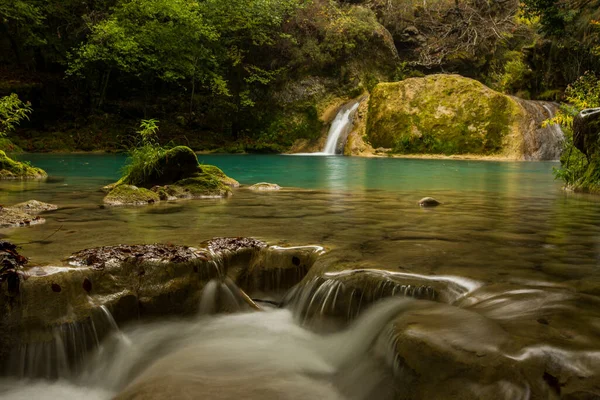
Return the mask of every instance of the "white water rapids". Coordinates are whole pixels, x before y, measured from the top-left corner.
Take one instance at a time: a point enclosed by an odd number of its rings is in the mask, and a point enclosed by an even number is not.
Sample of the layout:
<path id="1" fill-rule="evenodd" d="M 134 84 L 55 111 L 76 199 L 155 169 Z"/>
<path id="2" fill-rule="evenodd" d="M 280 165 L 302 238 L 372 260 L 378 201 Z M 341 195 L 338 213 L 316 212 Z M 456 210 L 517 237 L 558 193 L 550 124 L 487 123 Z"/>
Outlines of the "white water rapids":
<path id="1" fill-rule="evenodd" d="M 7 400 L 34 399 L 132 399 L 194 398 L 209 399 L 337 399 L 361 400 L 393 398 L 394 387 L 390 368 L 370 350 L 388 322 L 412 304 L 413 300 L 396 298 L 381 302 L 365 312 L 347 329 L 338 333 L 327 335 L 316 334 L 299 325 L 290 311 L 285 309 L 215 316 L 199 316 L 190 320 L 176 320 L 142 324 L 111 334 L 85 364 L 77 377 L 55 381 L 6 379 L 0 382 L 0 397 Z"/>

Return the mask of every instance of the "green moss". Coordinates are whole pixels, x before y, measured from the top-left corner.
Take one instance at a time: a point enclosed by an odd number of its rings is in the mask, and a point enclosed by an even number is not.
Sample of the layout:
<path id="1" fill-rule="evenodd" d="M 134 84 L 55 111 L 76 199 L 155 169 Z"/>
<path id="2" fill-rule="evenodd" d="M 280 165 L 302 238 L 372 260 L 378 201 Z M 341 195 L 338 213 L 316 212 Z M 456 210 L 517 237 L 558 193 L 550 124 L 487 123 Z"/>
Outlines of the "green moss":
<path id="1" fill-rule="evenodd" d="M 160 198 L 158 194 L 145 188 L 141 188 L 131 185 L 122 184 L 115 186 L 104 199 L 104 203 L 115 206 L 120 205 L 142 205 L 154 203 L 160 201 Z"/>
<path id="2" fill-rule="evenodd" d="M 0 179 L 39 179 L 47 177 L 46 172 L 39 168 L 34 167 L 26 163 L 16 161 L 8 157 L 4 151 L 0 151 Z"/>
<path id="3" fill-rule="evenodd" d="M 194 176 L 189 178 L 183 179 L 175 183 L 175 186 L 180 187 L 192 197 L 216 197 L 214 196 L 223 197 L 229 195 L 231 192 L 231 188 L 222 182 L 222 180 L 216 175 L 205 173 L 199 173 Z"/>
<path id="4" fill-rule="evenodd" d="M 370 98 L 367 131 L 368 139 L 374 147 L 392 148 L 396 153 L 481 154 L 495 154 L 502 150 L 506 136 L 510 133 L 517 104 L 509 97 L 496 92 L 473 80 L 455 75 L 431 75 L 424 78 L 411 78 L 400 82 L 379 84 L 375 87 Z"/>
<path id="5" fill-rule="evenodd" d="M 23 153 L 23 149 L 18 146 L 11 141 L 10 139 L 6 138 L 0 138 L 0 150 L 1 150 L 7 153 L 17 154 L 19 153 Z"/>
<path id="6" fill-rule="evenodd" d="M 228 176 L 219 168 L 215 166 L 202 164 L 199 168 L 199 173 L 204 173 L 209 175 L 213 175 L 216 177 L 224 184 L 231 187 L 239 187 L 239 182 L 232 178 Z"/>

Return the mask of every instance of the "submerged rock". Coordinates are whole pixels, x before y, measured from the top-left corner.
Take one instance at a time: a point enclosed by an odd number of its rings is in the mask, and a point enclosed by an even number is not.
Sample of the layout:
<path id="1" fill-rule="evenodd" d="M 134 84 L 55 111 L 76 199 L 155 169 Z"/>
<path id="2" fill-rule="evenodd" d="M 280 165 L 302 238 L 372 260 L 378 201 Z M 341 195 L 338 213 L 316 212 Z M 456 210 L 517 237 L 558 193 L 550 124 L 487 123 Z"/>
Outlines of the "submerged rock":
<path id="1" fill-rule="evenodd" d="M 417 203 L 422 207 L 435 207 L 441 204 L 440 202 L 435 199 L 431 197 L 426 197 L 422 199 Z"/>
<path id="2" fill-rule="evenodd" d="M 281 189 L 279 185 L 271 183 L 263 182 L 252 185 L 248 188 L 251 190 L 258 191 L 277 191 Z"/>
<path id="3" fill-rule="evenodd" d="M 38 216 L 33 216 L 20 210 L 9 207 L 0 207 L 0 227 L 20 227 L 27 226 L 44 223 L 45 219 Z"/>
<path id="4" fill-rule="evenodd" d="M 372 92 L 369 103 L 369 111 L 366 135 L 373 148 L 392 148 L 393 153 L 408 154 L 461 154 L 492 155 L 514 159 L 556 159 L 559 155 L 563 132 L 555 132 L 556 127 L 540 128 L 541 123 L 552 115 L 546 110 L 545 103 L 526 102 L 497 92 L 474 80 L 457 75 L 439 74 L 418 78 L 411 78 L 399 82 L 378 84 Z M 554 143 L 548 147 L 543 143 L 550 140 Z"/>
<path id="5" fill-rule="evenodd" d="M 31 200 L 11 206 L 10 208 L 23 211 L 24 212 L 32 214 L 39 213 L 47 211 L 57 210 L 58 206 L 53 204 L 45 203 L 40 201 L 34 200 Z"/>
<path id="6" fill-rule="evenodd" d="M 164 156 L 155 161 L 149 172 L 133 169 L 119 181 L 113 184 L 105 186 L 103 190 L 110 193 L 105 197 L 104 202 L 109 205 L 138 205 L 149 204 L 160 201 L 169 201 L 184 199 L 226 197 L 232 194 L 231 187 L 238 187 L 239 183 L 226 175 L 217 167 L 209 165 L 200 165 L 194 152 L 186 146 L 178 146 L 167 151 Z"/>
<path id="7" fill-rule="evenodd" d="M 7 180 L 32 179 L 42 179 L 47 178 L 47 174 L 44 170 L 32 166 L 26 163 L 16 161 L 7 156 L 4 151 L 0 151 L 0 180 L 4 179 Z"/>

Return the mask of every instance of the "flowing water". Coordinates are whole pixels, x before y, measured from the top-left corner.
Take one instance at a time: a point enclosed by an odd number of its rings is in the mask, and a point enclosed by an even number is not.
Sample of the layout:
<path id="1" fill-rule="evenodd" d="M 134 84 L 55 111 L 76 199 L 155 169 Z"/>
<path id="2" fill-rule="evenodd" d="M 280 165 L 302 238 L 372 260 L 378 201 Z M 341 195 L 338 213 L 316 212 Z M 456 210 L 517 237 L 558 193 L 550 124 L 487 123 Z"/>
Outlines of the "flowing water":
<path id="1" fill-rule="evenodd" d="M 280 192 L 256 193 L 240 187 L 231 198 L 159 204 L 140 208 L 103 208 L 100 187 L 117 179 L 125 158 L 120 155 L 25 155 L 27 159 L 50 172 L 49 182 L 1 182 L 0 198 L 3 205 L 34 199 L 59 204 L 59 210 L 44 215 L 48 223 L 31 227 L 0 230 L 2 235 L 22 246 L 22 253 L 38 264 L 55 264 L 76 250 L 103 245 L 164 242 L 194 246 L 215 236 L 252 236 L 278 245 L 320 245 L 326 248 L 311 278 L 290 293 L 282 310 L 123 327 L 123 332 L 100 344 L 96 357 L 82 364 L 80 375 L 53 383 L 8 380 L 0 384 L 0 398 L 88 398 L 108 398 L 128 386 L 121 398 L 145 398 L 140 394 L 173 392 L 175 398 L 184 396 L 187 390 L 203 394 L 200 398 L 220 398 L 214 393 L 224 393 L 221 398 L 440 398 L 445 391 L 469 389 L 466 398 L 526 398 L 531 387 L 530 374 L 552 390 L 545 398 L 552 398 L 564 387 L 599 377 L 600 363 L 600 198 L 563 192 L 552 175 L 553 162 L 499 162 L 236 155 L 200 155 L 200 162 L 217 165 L 244 185 L 265 181 L 283 186 Z M 418 301 L 385 304 L 359 315 L 379 320 L 346 327 L 345 323 L 316 327 L 314 317 L 352 319 L 371 303 L 388 296 L 415 297 Z M 406 312 L 382 344 L 376 336 L 385 330 L 394 306 Z M 443 204 L 435 209 L 421 209 L 416 202 L 424 196 L 434 196 Z M 417 338 L 438 349 L 434 352 L 420 347 L 418 360 L 409 356 Z M 321 350 L 340 340 L 344 334 L 348 345 L 334 351 Z M 461 370 L 460 377 L 451 377 L 448 372 L 471 362 L 478 368 Z M 477 362 L 504 359 L 495 368 Z M 404 357 L 402 363 L 390 353 L 390 345 Z M 438 356 L 455 352 L 458 347 L 467 349 L 464 355 Z M 555 368 L 535 370 L 536 363 L 552 364 Z M 171 371 L 162 383 L 152 377 Z M 314 333 L 315 329 L 333 330 L 335 334 Z M 482 370 L 486 380 L 471 374 Z M 377 338 L 378 347 L 366 349 Z"/>
<path id="2" fill-rule="evenodd" d="M 308 155 L 315 156 L 332 156 L 338 154 L 342 154 L 348 135 L 352 129 L 354 116 L 360 104 L 360 101 L 347 104 L 340 109 L 332 122 L 327 138 L 325 146 L 322 152 L 308 153 L 297 153 L 294 155 L 300 155 L 304 156 Z"/>

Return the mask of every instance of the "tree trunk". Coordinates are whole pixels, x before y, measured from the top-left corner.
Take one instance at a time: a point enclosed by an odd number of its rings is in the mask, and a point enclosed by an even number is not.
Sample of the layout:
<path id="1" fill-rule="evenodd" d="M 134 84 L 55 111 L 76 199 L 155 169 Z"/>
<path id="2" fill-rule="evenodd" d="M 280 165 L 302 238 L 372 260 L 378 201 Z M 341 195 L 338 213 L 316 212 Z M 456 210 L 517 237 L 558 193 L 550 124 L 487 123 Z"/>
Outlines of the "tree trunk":
<path id="1" fill-rule="evenodd" d="M 101 108 L 104 102 L 106 94 L 106 92 L 109 82 L 110 78 L 111 70 L 110 67 L 105 74 L 100 96 L 99 102 L 98 104 L 98 108 Z"/>

